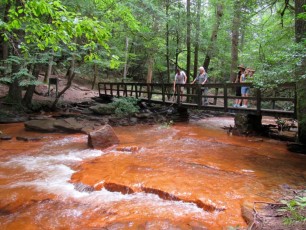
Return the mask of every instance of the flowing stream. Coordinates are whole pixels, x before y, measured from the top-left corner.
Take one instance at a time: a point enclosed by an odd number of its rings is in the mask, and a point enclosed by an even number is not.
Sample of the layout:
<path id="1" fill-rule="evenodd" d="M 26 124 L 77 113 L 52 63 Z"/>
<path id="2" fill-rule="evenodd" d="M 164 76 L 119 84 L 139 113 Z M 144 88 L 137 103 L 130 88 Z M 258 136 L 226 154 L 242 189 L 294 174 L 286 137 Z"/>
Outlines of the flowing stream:
<path id="1" fill-rule="evenodd" d="M 0 141 L 0 229 L 171 229 L 226 229 L 231 226 L 247 226 L 241 216 L 241 205 L 245 202 L 263 201 L 274 202 L 289 188 L 300 189 L 306 186 L 306 156 L 288 152 L 284 143 L 267 139 L 228 136 L 225 131 L 207 127 L 206 120 L 198 122 L 177 124 L 169 127 L 141 125 L 130 127 L 119 127 L 113 128 L 121 141 L 119 146 L 102 151 L 87 149 L 87 135 L 79 134 L 68 135 L 64 134 L 44 134 L 25 132 L 22 124 L 10 124 L 0 125 L 0 130 L 9 135 L 40 136 L 43 140 L 34 142 L 22 142 L 15 139 L 8 141 Z M 214 122 L 223 123 L 225 118 L 216 118 Z"/>

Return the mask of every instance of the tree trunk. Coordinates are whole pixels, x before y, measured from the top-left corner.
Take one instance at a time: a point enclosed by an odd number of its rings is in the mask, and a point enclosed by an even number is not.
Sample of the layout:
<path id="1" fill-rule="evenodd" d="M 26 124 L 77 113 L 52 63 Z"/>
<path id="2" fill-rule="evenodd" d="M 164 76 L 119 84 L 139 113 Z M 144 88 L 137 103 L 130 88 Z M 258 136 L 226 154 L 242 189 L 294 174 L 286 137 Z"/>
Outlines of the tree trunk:
<path id="1" fill-rule="evenodd" d="M 126 42 L 125 53 L 125 62 L 124 67 L 123 80 L 126 80 L 127 72 L 128 55 L 129 40 L 127 36 L 126 38 Z"/>
<path id="2" fill-rule="evenodd" d="M 200 29 L 201 11 L 201 5 L 202 1 L 201 0 L 197 0 L 196 10 L 197 8 L 196 17 L 196 24 L 195 22 L 196 30 L 196 34 L 194 46 L 194 68 L 193 79 L 195 79 L 197 75 L 198 67 L 198 63 L 199 45 L 199 41 L 200 33 L 201 27 Z"/>
<path id="3" fill-rule="evenodd" d="M 232 24 L 232 42 L 231 61 L 231 81 L 234 82 L 236 77 L 236 73 L 238 62 L 238 53 L 239 35 L 239 31 L 241 20 L 240 16 L 241 12 L 241 4 L 240 0 L 236 0 L 234 4 L 234 14 Z"/>
<path id="4" fill-rule="evenodd" d="M 153 67 L 154 63 L 153 58 L 151 55 L 148 60 L 148 68 L 147 77 L 147 81 L 145 82 L 149 83 L 152 83 L 153 73 Z"/>
<path id="5" fill-rule="evenodd" d="M 298 138 L 300 143 L 306 144 L 306 90 L 305 92 L 306 86 L 306 78 L 302 79 L 301 76 L 305 74 L 306 66 L 306 61 L 305 54 L 302 58 L 302 60 L 301 65 L 297 67 L 296 71 L 296 75 L 298 79 L 300 79 L 297 84 L 297 115 L 299 126 Z M 306 38 L 305 32 L 306 30 L 306 20 L 302 18 L 298 18 L 298 15 L 304 12 L 305 13 L 303 6 L 306 5 L 306 0 L 295 0 L 295 28 L 296 42 L 299 43 L 303 43 Z"/>
<path id="6" fill-rule="evenodd" d="M 169 21 L 168 23 L 169 17 L 169 12 L 170 0 L 167 0 L 166 3 L 166 16 L 167 20 L 166 27 L 166 57 L 167 73 L 167 83 L 170 83 L 170 55 L 169 44 L 170 46 L 169 41 L 169 33 L 170 35 L 169 28 Z"/>
<path id="7" fill-rule="evenodd" d="M 0 60 L 6 60 L 8 58 L 9 54 L 8 42 L 4 40 L 3 36 L 0 36 L 0 51 L 1 55 L 0 56 Z M 6 5 L 5 3 L 5 8 L 3 8 L 4 10 L 3 15 L 3 20 L 4 22 L 8 22 L 8 12 L 10 8 L 10 4 L 8 2 Z M 5 76 L 6 75 L 6 71 L 4 70 L 2 71 L 1 69 L 2 74 L 0 74 L 1 75 Z M 6 68 L 8 67 L 6 63 L 5 65 L 3 62 L 3 66 L 4 64 Z"/>
<path id="8" fill-rule="evenodd" d="M 19 80 L 13 77 L 12 78 L 12 82 L 10 84 L 9 88 L 8 97 L 7 95 L 8 100 L 14 103 L 20 104 L 22 99 L 22 90 L 20 86 L 19 85 Z M 12 68 L 12 74 L 19 72 L 20 68 L 20 65 L 13 63 Z"/>
<path id="9" fill-rule="evenodd" d="M 75 58 L 73 55 L 72 59 L 71 64 L 68 70 L 66 75 L 67 79 L 67 83 L 65 87 L 62 91 L 60 91 L 56 97 L 54 102 L 53 103 L 51 107 L 52 110 L 55 110 L 56 108 L 56 106 L 61 96 L 69 89 L 72 84 L 72 82 L 75 76 Z"/>
<path id="10" fill-rule="evenodd" d="M 32 100 L 36 85 L 29 85 L 27 88 L 27 90 L 23 98 L 22 103 L 24 105 L 29 108 L 32 104 Z M 35 65 L 33 73 L 33 77 L 34 76 L 36 80 L 37 78 L 38 80 L 40 71 L 40 67 L 39 65 Z"/>
<path id="11" fill-rule="evenodd" d="M 93 67 L 94 71 L 94 79 L 93 80 L 91 89 L 93 90 L 96 83 L 96 81 L 98 73 L 98 67 L 96 63 L 95 63 Z"/>
<path id="12" fill-rule="evenodd" d="M 186 69 L 187 79 L 187 83 L 191 82 L 190 81 L 191 59 L 191 14 L 190 10 L 191 6 L 191 1 L 189 0 L 187 0 L 187 35 L 186 42 L 187 52 Z"/>
<path id="13" fill-rule="evenodd" d="M 210 43 L 207 49 L 207 51 L 204 63 L 203 65 L 207 72 L 210 62 L 211 58 L 212 58 L 215 45 L 216 41 L 217 41 L 217 37 L 223 14 L 223 3 L 221 2 L 217 4 L 216 9 L 216 22 L 215 22 L 211 36 Z"/>
<path id="14" fill-rule="evenodd" d="M 52 50 L 52 55 L 49 59 L 46 74 L 45 72 L 44 82 L 47 83 L 49 78 L 50 77 L 52 73 L 53 61 L 53 52 Z"/>

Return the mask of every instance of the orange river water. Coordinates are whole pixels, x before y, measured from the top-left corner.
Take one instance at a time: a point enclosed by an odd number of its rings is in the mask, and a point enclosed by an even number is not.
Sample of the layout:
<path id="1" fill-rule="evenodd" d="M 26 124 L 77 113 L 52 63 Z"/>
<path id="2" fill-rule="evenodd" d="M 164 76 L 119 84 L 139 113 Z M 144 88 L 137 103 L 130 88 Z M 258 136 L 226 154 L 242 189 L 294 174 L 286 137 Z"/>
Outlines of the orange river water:
<path id="1" fill-rule="evenodd" d="M 241 206 L 245 201 L 250 202 L 259 201 L 274 202 L 282 196 L 288 187 L 295 189 L 304 189 L 306 184 L 306 156 L 287 152 L 285 143 L 266 139 L 230 136 L 223 130 L 203 126 L 203 122 L 180 123 L 169 127 L 142 125 L 130 127 L 114 127 L 121 143 L 116 147 L 101 151 L 87 148 L 87 134 L 42 134 L 24 131 L 23 124 L 0 124 L 0 130 L 7 135 L 20 136 L 42 137 L 42 141 L 30 142 L 17 141 L 15 137 L 9 141 L 0 141 L 0 229 L 171 229 L 226 229 L 237 226 L 245 228 L 246 224 L 241 216 Z M 222 123 L 224 118 L 217 118 L 216 122 Z"/>

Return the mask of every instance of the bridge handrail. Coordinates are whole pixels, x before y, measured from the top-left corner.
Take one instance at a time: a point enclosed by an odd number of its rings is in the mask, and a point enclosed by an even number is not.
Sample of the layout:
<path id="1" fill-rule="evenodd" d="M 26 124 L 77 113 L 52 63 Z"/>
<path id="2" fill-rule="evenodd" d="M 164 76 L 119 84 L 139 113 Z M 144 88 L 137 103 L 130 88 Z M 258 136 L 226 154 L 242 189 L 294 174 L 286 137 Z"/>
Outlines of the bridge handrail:
<path id="1" fill-rule="evenodd" d="M 228 104 L 228 99 L 246 99 L 256 102 L 256 109 L 249 108 L 243 110 L 248 111 L 253 110 L 254 113 L 259 114 L 266 114 L 275 112 L 275 114 L 291 114 L 292 117 L 296 117 L 296 83 L 286 83 L 280 84 L 276 87 L 272 88 L 266 87 L 258 88 L 251 83 L 209 83 L 202 86 L 198 84 L 176 84 L 176 89 L 174 92 L 172 83 L 143 83 L 131 82 L 127 83 L 119 82 L 98 82 L 99 94 L 100 96 L 107 95 L 119 97 L 124 96 L 131 96 L 145 100 L 165 103 L 169 103 L 169 102 L 196 107 L 200 109 L 210 109 L 222 108 L 224 112 L 233 111 L 243 111 L 240 109 L 234 108 Z M 244 86 L 252 88 L 253 96 L 243 97 L 233 95 L 234 88 Z M 277 101 L 282 102 L 288 102 L 293 103 L 293 110 L 278 110 L 276 104 Z M 214 98 L 214 105 L 202 105 L 202 99 L 205 98 Z M 203 87 L 207 88 L 211 90 L 215 89 L 215 94 L 202 95 Z M 268 102 L 272 102 L 272 109 L 261 109 L 262 103 L 266 103 Z M 223 101 L 223 106 L 221 107 L 216 105 L 218 99 Z M 278 95 L 274 92 L 281 90 L 282 89 L 284 95 Z M 184 92 L 182 95 L 178 89 L 184 86 Z M 181 97 L 185 97 L 188 103 L 181 101 Z M 292 89 L 293 93 L 289 91 L 289 96 L 285 90 L 289 90 Z M 273 95 L 265 95 L 267 92 Z"/>

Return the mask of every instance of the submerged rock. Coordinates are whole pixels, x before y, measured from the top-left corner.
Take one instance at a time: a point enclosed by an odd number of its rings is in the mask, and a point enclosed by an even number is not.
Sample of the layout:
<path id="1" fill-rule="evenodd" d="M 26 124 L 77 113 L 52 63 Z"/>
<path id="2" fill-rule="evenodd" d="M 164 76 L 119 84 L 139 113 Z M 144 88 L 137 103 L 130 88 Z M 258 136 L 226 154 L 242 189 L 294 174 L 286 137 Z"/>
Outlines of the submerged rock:
<path id="1" fill-rule="evenodd" d="M 0 135 L 0 140 L 11 140 L 12 138 L 12 136 L 4 135 Z"/>
<path id="2" fill-rule="evenodd" d="M 17 135 L 16 140 L 23 141 L 27 141 L 25 142 L 32 141 L 39 141 L 42 139 L 39 137 L 28 137 L 18 136 Z"/>
<path id="3" fill-rule="evenodd" d="M 113 129 L 110 125 L 105 125 L 100 129 L 96 131 L 92 132 L 89 133 L 88 138 L 88 145 L 90 148 L 99 149 L 104 149 L 110 147 L 114 145 L 119 144 L 120 141 L 119 140 Z"/>

